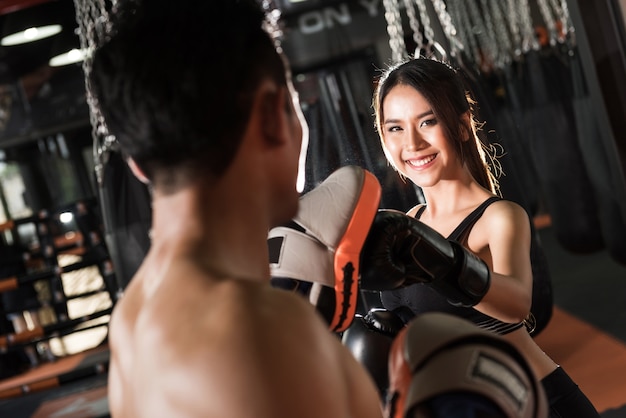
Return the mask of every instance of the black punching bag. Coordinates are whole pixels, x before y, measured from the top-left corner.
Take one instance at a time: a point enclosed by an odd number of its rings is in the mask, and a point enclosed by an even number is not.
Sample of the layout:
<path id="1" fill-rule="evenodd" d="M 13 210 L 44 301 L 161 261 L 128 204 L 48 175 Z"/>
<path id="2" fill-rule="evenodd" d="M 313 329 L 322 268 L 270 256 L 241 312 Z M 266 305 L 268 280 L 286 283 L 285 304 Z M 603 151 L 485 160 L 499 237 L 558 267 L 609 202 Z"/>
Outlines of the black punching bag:
<path id="1" fill-rule="evenodd" d="M 604 249 L 594 192 L 586 170 L 582 153 L 579 147 L 571 102 L 571 80 L 569 71 L 555 51 L 537 51 L 531 50 L 525 55 L 527 90 L 529 99 L 526 104 L 525 123 L 532 158 L 540 178 L 546 205 L 551 216 L 554 233 L 561 246 L 572 253 L 591 253 Z"/>

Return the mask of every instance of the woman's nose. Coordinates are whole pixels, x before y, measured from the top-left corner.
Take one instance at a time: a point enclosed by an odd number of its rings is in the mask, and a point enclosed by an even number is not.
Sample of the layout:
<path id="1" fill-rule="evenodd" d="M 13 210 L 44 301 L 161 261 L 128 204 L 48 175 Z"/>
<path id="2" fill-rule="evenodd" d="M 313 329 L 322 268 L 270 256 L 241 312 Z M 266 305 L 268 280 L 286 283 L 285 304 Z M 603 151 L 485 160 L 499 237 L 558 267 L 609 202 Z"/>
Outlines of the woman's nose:
<path id="1" fill-rule="evenodd" d="M 414 129 L 410 129 L 405 137 L 404 146 L 405 150 L 414 151 L 419 149 L 423 146 L 425 142 L 422 136 Z"/>

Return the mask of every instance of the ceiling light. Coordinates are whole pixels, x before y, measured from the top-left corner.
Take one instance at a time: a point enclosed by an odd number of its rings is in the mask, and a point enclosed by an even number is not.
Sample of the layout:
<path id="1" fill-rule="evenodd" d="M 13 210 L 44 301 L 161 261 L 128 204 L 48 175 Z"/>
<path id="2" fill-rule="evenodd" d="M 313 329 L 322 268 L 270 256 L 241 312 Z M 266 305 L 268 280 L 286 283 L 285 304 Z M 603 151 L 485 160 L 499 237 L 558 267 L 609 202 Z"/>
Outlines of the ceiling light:
<path id="1" fill-rule="evenodd" d="M 12 46 L 24 44 L 37 41 L 54 36 L 62 31 L 64 22 L 75 20 L 74 9 L 72 1 L 65 0 L 61 1 L 54 1 L 32 5 L 34 2 L 23 2 L 31 4 L 3 16 L 0 45 L 5 46 Z"/>
<path id="2" fill-rule="evenodd" d="M 18 45 L 43 39 L 53 36 L 61 32 L 63 26 L 56 24 L 52 25 L 49 25 L 37 27 L 31 27 L 21 31 L 7 35 L 8 36 L 3 37 L 0 43 L 3 46 L 11 46 Z"/>
<path id="3" fill-rule="evenodd" d="M 49 62 L 49 66 L 53 67 L 57 67 L 71 64 L 80 62 L 84 60 L 85 56 L 85 50 L 76 48 L 73 48 L 67 52 L 57 55 L 51 58 Z"/>
<path id="4" fill-rule="evenodd" d="M 81 48 L 80 39 L 77 33 L 78 27 L 73 30 L 65 29 L 60 35 L 56 36 L 52 45 L 50 55 L 52 57 L 47 64 L 52 67 L 57 67 L 71 64 L 83 61 L 85 57 L 85 50 Z"/>

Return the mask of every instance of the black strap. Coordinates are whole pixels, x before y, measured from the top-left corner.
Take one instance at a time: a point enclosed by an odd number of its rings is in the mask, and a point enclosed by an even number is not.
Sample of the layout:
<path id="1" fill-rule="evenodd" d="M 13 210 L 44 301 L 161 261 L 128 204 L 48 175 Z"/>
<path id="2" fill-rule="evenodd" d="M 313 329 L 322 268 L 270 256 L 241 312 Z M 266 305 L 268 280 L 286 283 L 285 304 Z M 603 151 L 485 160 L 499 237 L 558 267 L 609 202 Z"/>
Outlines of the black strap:
<path id="1" fill-rule="evenodd" d="M 460 242 L 461 238 L 465 232 L 469 232 L 475 223 L 482 215 L 487 207 L 496 201 L 501 200 L 501 198 L 496 196 L 492 196 L 486 200 L 467 216 L 448 237 L 447 239 L 456 241 Z"/>
<path id="2" fill-rule="evenodd" d="M 470 230 L 475 223 L 482 215 L 488 206 L 492 204 L 493 202 L 501 200 L 501 198 L 497 196 L 492 196 L 486 200 L 482 203 L 463 220 L 447 238 L 449 240 L 453 240 L 459 242 L 463 234 Z M 426 208 L 426 205 L 422 205 L 415 214 L 415 218 L 419 220 L 421 216 Z"/>
<path id="3" fill-rule="evenodd" d="M 422 205 L 418 210 L 415 215 L 414 217 L 419 220 L 421 216 L 426 208 L 426 205 Z"/>

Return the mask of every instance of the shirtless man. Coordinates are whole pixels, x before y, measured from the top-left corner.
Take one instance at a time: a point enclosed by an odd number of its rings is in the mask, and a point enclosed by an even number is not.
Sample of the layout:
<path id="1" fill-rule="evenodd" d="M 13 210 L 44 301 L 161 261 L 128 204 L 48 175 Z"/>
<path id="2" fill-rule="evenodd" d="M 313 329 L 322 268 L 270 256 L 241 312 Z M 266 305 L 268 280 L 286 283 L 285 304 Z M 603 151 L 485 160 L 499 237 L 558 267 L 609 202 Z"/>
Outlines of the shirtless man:
<path id="1" fill-rule="evenodd" d="M 289 77 L 288 70 L 265 23 L 265 16 L 254 0 L 120 1 L 112 19 L 115 30 L 110 40 L 95 53 L 90 82 L 110 132 L 115 135 L 137 176 L 153 186 L 152 245 L 147 257 L 115 308 L 110 324 L 111 363 L 108 389 L 111 413 L 114 418 L 131 417 L 272 417 L 381 417 L 380 401 L 372 379 L 332 334 L 311 305 L 296 295 L 269 287 L 267 230 L 292 218 L 297 212 L 299 195 L 296 181 L 307 140 L 307 128 Z"/>

